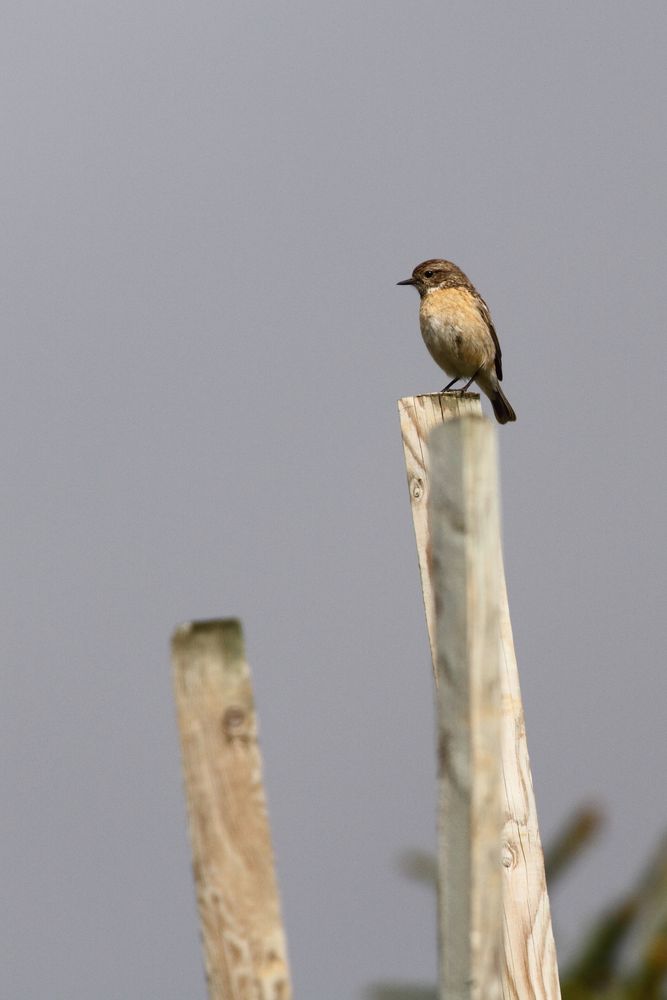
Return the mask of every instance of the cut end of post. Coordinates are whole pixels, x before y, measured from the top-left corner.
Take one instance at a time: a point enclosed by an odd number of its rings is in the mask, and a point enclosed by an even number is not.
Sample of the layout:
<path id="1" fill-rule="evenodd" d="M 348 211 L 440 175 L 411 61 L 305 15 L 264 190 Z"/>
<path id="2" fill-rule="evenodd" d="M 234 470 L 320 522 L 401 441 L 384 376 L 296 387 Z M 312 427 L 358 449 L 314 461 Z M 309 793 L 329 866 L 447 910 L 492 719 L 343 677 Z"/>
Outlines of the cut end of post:
<path id="1" fill-rule="evenodd" d="M 224 665 L 225 670 L 235 672 L 241 669 L 245 663 L 245 648 L 242 624 L 237 618 L 203 620 L 183 623 L 174 630 L 171 640 L 171 646 L 176 676 L 183 673 L 191 673 L 195 663 L 200 670 L 204 663 Z"/>
<path id="2" fill-rule="evenodd" d="M 228 618 L 226 619 L 207 619 L 194 621 L 184 622 L 176 627 L 173 634 L 172 639 L 176 639 L 184 635 L 189 634 L 207 632 L 214 632 L 219 630 L 230 631 L 228 630 L 242 631 L 241 621 L 236 618 Z"/>
<path id="3" fill-rule="evenodd" d="M 443 401 L 447 403 L 458 401 L 472 402 L 480 399 L 480 394 L 476 392 L 438 392 L 434 393 L 427 393 L 411 396 L 401 397 L 398 401 L 399 409 L 402 404 L 413 405 L 418 400 Z"/>
<path id="4" fill-rule="evenodd" d="M 171 641 L 173 647 L 189 643 L 197 637 L 211 636 L 219 636 L 228 645 L 230 641 L 239 641 L 243 644 L 243 633 L 241 621 L 235 618 L 227 619 L 214 619 L 185 622 L 177 626 L 172 635 Z"/>

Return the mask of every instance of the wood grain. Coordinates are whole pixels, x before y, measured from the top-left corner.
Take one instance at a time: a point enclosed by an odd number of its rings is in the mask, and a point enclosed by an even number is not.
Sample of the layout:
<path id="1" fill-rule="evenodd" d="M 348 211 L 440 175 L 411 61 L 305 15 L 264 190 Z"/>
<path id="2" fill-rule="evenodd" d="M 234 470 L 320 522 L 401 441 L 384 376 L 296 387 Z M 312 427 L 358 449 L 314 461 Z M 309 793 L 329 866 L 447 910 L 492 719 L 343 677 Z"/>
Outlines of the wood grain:
<path id="1" fill-rule="evenodd" d="M 503 567 L 500 581 L 501 689 L 503 714 L 501 755 L 505 806 L 502 839 L 504 932 L 503 973 L 503 1000 L 561 1000 L 557 960 L 544 867 L 544 863 L 527 744 L 523 707 Z"/>
<path id="2" fill-rule="evenodd" d="M 558 1000 L 560 993 L 556 955 L 526 737 L 523 710 L 501 554 L 500 558 L 499 607 L 501 654 L 501 749 L 503 818 L 502 841 L 502 891 L 504 920 L 502 977 L 503 981 L 503 1000 Z M 430 546 L 427 512 L 430 482 L 430 464 L 427 443 L 429 433 L 439 424 L 467 413 L 482 414 L 477 394 L 441 394 L 402 398 L 398 404 L 428 630 L 436 679 L 436 620 L 428 557 Z"/>
<path id="3" fill-rule="evenodd" d="M 183 763 L 194 873 L 210 1000 L 290 1000 L 292 994 L 266 806 L 251 680 L 239 621 L 225 620 L 187 624 L 175 631 L 172 641 L 175 693 Z"/>
<path id="4" fill-rule="evenodd" d="M 501 1000 L 502 899 L 500 854 L 501 808 L 501 731 L 499 612 L 499 531 L 496 445 L 494 428 L 480 416 L 470 416 L 435 429 L 428 438 L 431 461 L 431 493 L 429 501 L 429 524 L 431 544 L 431 574 L 435 604 L 438 687 L 439 806 L 438 827 L 440 996 L 449 1000 Z"/>

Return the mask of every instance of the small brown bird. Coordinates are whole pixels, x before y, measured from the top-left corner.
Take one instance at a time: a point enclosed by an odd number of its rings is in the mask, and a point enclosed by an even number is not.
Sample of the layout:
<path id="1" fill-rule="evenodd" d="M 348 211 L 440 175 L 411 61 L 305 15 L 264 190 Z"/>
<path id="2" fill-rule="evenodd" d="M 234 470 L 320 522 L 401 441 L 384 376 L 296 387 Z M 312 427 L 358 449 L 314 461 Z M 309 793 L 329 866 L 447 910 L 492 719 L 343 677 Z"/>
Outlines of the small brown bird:
<path id="1" fill-rule="evenodd" d="M 454 263 L 441 259 L 432 259 L 419 264 L 414 270 L 411 278 L 398 282 L 399 285 L 414 285 L 420 294 L 420 328 L 425 343 L 433 359 L 452 379 L 442 391 L 447 392 L 461 379 L 468 380 L 462 391 L 466 391 L 474 380 L 490 400 L 497 420 L 502 424 L 516 420 L 515 412 L 500 387 L 502 376 L 501 350 L 488 307 L 465 274 Z"/>

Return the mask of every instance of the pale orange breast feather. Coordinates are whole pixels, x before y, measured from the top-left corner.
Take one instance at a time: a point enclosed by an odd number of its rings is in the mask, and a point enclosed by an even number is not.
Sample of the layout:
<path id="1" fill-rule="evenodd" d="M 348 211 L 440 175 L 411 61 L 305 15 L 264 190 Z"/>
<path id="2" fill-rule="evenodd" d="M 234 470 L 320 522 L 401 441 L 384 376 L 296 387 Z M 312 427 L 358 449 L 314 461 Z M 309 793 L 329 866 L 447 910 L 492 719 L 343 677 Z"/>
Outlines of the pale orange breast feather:
<path id="1" fill-rule="evenodd" d="M 465 288 L 435 289 L 424 296 L 420 306 L 420 327 L 426 345 L 434 360 L 450 375 L 470 376 L 479 369 L 492 366 L 495 355 L 495 346 L 485 321 L 478 309 L 473 295 Z"/>

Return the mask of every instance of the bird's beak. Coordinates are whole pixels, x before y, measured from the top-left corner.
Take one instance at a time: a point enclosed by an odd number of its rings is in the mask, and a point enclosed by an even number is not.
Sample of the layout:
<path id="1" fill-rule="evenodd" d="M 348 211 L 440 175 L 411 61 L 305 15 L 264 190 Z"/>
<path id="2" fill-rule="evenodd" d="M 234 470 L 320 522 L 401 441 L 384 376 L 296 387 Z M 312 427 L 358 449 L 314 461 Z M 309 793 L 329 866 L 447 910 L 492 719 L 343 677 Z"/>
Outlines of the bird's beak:
<path id="1" fill-rule="evenodd" d="M 415 279 L 411 277 L 411 278 L 403 280 L 398 282 L 397 285 L 415 285 Z"/>

